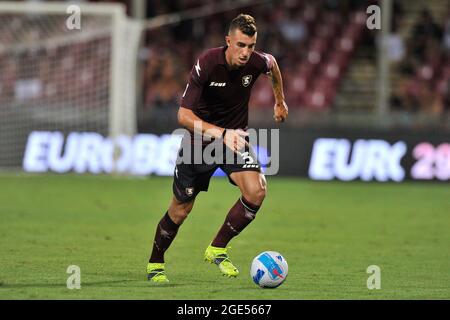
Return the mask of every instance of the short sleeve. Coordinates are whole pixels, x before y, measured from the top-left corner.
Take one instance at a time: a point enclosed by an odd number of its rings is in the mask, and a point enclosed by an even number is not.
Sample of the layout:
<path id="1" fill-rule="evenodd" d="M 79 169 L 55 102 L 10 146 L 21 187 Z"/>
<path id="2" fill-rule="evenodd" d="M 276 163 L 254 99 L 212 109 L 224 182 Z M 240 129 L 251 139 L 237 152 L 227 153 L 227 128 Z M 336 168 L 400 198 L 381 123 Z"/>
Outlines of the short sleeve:
<path id="1" fill-rule="evenodd" d="M 271 72 L 273 65 L 273 59 L 271 55 L 269 54 L 264 53 L 263 56 L 265 61 L 264 68 L 262 72 L 262 73 L 269 74 Z"/>
<path id="2" fill-rule="evenodd" d="M 189 109 L 193 109 L 198 102 L 202 94 L 203 88 L 206 83 L 207 83 L 209 75 L 208 64 L 208 62 L 204 54 L 198 58 L 191 71 L 189 81 L 186 86 L 182 96 L 181 102 L 181 106 Z"/>

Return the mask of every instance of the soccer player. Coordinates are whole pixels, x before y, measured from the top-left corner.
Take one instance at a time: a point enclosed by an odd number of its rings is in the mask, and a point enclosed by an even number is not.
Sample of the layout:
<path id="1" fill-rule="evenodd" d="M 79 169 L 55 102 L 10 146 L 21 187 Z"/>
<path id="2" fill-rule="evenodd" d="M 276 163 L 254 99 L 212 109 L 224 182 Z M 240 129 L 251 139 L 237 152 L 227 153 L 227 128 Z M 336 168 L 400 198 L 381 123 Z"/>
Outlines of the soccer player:
<path id="1" fill-rule="evenodd" d="M 271 55 L 255 50 L 257 31 L 255 20 L 250 15 L 240 14 L 230 24 L 225 46 L 207 50 L 201 55 L 192 68 L 189 81 L 184 92 L 178 114 L 178 123 L 190 132 L 200 134 L 216 143 L 220 143 L 225 151 L 230 152 L 237 158 L 242 157 L 240 163 L 185 163 L 177 161 L 174 174 L 173 191 L 174 195 L 169 208 L 157 226 L 152 252 L 147 267 L 148 279 L 153 282 L 169 282 L 165 270 L 164 254 L 171 244 L 179 228 L 192 209 L 197 195 L 201 191 L 207 191 L 212 174 L 219 167 L 226 173 L 231 183 L 238 186 L 242 195 L 231 208 L 216 236 L 206 249 L 204 256 L 206 261 L 217 265 L 222 274 L 234 278 L 240 273 L 230 260 L 227 251 L 227 245 L 232 238 L 240 233 L 255 217 L 265 197 L 266 191 L 266 181 L 256 157 L 248 142 L 248 104 L 252 87 L 260 74 L 267 74 L 271 80 L 275 99 L 274 118 L 275 122 L 282 122 L 287 118 L 288 108 L 284 100 L 281 74 L 275 58 Z M 178 157 L 187 156 L 182 152 L 193 152 L 194 148 L 181 148 Z M 182 144 L 196 144 L 195 140 L 184 136 Z M 201 142 L 203 149 L 206 144 Z"/>

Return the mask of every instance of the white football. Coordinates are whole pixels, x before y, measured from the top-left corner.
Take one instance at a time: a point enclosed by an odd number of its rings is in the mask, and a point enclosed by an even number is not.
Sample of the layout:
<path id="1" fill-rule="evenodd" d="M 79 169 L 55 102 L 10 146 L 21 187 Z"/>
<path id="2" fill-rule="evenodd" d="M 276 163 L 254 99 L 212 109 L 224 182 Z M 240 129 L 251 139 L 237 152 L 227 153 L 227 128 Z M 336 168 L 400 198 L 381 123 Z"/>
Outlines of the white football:
<path id="1" fill-rule="evenodd" d="M 285 280 L 288 274 L 288 266 L 287 262 L 284 258 L 279 252 L 271 251 L 265 251 L 260 254 L 253 259 L 250 273 L 252 278 L 255 283 L 261 287 L 266 288 L 275 288 L 281 285 Z"/>

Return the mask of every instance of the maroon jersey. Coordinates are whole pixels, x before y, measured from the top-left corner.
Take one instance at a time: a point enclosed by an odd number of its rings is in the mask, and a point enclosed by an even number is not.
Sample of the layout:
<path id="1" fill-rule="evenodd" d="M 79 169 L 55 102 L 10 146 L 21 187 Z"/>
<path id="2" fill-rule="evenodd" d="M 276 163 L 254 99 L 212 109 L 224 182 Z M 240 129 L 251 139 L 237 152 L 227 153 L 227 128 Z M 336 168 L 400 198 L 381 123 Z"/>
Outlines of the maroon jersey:
<path id="1" fill-rule="evenodd" d="M 225 58 L 225 52 L 227 46 L 206 50 L 199 58 L 196 62 L 191 71 L 190 78 L 182 97 L 181 106 L 192 110 L 198 117 L 207 122 L 223 128 L 236 129 L 246 129 L 248 124 L 248 104 L 250 97 L 252 87 L 258 77 L 262 73 L 269 73 L 272 67 L 272 60 L 263 52 L 254 51 L 245 65 L 238 69 L 228 70 Z"/>

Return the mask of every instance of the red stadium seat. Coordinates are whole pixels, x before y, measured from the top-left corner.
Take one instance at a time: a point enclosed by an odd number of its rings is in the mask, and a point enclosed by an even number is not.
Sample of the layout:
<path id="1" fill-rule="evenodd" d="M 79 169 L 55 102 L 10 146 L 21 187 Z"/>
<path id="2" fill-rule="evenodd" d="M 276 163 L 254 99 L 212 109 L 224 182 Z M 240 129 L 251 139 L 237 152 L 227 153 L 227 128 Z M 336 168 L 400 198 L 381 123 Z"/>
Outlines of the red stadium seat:
<path id="1" fill-rule="evenodd" d="M 318 14 L 318 11 L 316 7 L 310 4 L 308 4 L 304 9 L 302 12 L 302 18 L 307 25 L 310 26 L 314 23 L 317 18 Z"/>
<path id="2" fill-rule="evenodd" d="M 355 41 L 349 36 L 343 35 L 337 42 L 336 50 L 337 49 L 341 51 L 350 52 L 351 52 L 354 50 L 355 46 Z"/>
<path id="3" fill-rule="evenodd" d="M 310 47 L 310 51 L 316 51 L 321 54 L 323 54 L 326 50 L 328 47 L 328 40 L 323 38 L 317 37 L 315 37 L 315 38 L 311 40 Z"/>
<path id="4" fill-rule="evenodd" d="M 336 29 L 335 29 L 330 25 L 326 24 L 322 24 L 317 28 L 315 36 L 317 38 L 315 39 L 320 39 L 324 41 L 328 41 L 333 37 L 334 37 L 336 33 Z"/>
<path id="5" fill-rule="evenodd" d="M 320 111 L 326 108 L 327 106 L 326 97 L 324 92 L 318 91 L 311 91 L 306 94 L 303 102 L 306 109 Z"/>
<path id="6" fill-rule="evenodd" d="M 330 62 L 326 64 L 324 68 L 324 76 L 331 79 L 339 79 L 341 74 L 341 69 L 339 65 L 335 63 L 331 62 Z"/>
<path id="7" fill-rule="evenodd" d="M 323 22 L 330 26 L 335 28 L 340 26 L 342 23 L 342 18 L 340 14 L 338 13 L 330 11 L 325 13 L 322 20 L 323 20 Z"/>
<path id="8" fill-rule="evenodd" d="M 432 80 L 435 74 L 434 69 L 429 65 L 423 65 L 418 68 L 416 73 L 417 77 L 421 79 L 421 80 L 430 81 Z"/>
<path id="9" fill-rule="evenodd" d="M 316 65 L 309 62 L 310 61 L 305 61 L 298 67 L 298 71 L 297 72 L 299 76 L 303 78 L 307 81 L 309 80 L 315 69 Z"/>

